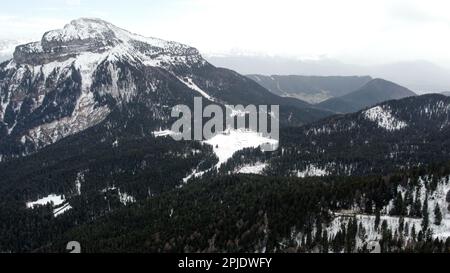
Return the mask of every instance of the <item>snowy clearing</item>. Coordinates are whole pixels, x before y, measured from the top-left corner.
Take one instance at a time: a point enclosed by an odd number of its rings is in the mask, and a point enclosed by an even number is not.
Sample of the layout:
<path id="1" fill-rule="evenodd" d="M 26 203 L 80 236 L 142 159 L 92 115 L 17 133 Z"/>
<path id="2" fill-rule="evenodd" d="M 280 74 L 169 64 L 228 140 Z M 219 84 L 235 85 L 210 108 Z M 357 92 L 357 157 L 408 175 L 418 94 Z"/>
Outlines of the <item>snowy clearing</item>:
<path id="1" fill-rule="evenodd" d="M 66 201 L 63 195 L 60 195 L 52 194 L 48 196 L 37 200 L 32 202 L 29 202 L 26 204 L 27 208 L 33 208 L 36 206 L 44 206 L 52 203 L 54 207 L 60 206 L 62 204 Z"/>
<path id="2" fill-rule="evenodd" d="M 231 158 L 232 158 L 235 153 L 247 148 L 257 148 L 265 145 L 269 145 L 272 147 L 278 147 L 279 143 L 278 140 L 271 139 L 253 131 L 241 130 L 228 130 L 220 134 L 218 134 L 209 140 L 202 142 L 212 146 L 213 146 L 213 150 L 220 162 L 214 167 L 218 169 Z M 261 163 L 253 166 L 245 166 L 238 171 L 238 173 L 246 173 L 261 174 L 266 165 Z M 186 184 L 190 179 L 200 177 L 210 170 L 202 171 L 193 170 L 187 177 L 182 180 Z"/>
<path id="3" fill-rule="evenodd" d="M 27 208 L 32 209 L 39 206 L 45 206 L 51 204 L 52 204 L 53 208 L 53 213 L 54 217 L 57 217 L 62 215 L 73 208 L 70 205 L 66 200 L 63 195 L 60 195 L 52 194 L 46 197 L 45 197 L 33 202 L 30 202 L 26 203 Z"/>
<path id="4" fill-rule="evenodd" d="M 215 153 L 219 159 L 218 167 L 225 163 L 237 152 L 244 149 L 249 148 L 257 148 L 263 145 L 267 144 L 276 147 L 278 146 L 278 141 L 267 137 L 265 137 L 258 133 L 252 131 L 240 130 L 228 130 L 223 133 L 215 136 L 209 140 L 203 142 L 212 146 Z"/>

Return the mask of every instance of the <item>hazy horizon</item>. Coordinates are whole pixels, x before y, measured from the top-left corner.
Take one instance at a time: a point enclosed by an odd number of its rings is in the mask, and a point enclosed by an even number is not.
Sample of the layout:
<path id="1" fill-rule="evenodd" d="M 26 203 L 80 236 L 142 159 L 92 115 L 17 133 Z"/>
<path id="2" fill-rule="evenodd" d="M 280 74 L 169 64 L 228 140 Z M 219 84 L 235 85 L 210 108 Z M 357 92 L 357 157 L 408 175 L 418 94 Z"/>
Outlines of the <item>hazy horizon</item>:
<path id="1" fill-rule="evenodd" d="M 417 0 L 387 0 L 377 1 L 345 0 L 341 1 L 323 0 L 314 1 L 234 0 L 190 0 L 152 1 L 136 0 L 132 1 L 80 0 L 51 0 L 35 1 L 27 0 L 27 9 L 23 9 L 23 2 L 3 2 L 0 14 L 0 40 L 17 40 L 24 42 L 39 40 L 45 31 L 61 28 L 72 20 L 82 17 L 93 17 L 100 18 L 135 33 L 179 42 L 196 47 L 214 64 L 234 69 L 243 74 L 272 74 L 333 75 L 368 75 L 381 78 L 387 73 L 377 73 L 380 68 L 390 69 L 398 75 L 403 71 L 395 71 L 395 63 L 402 69 L 410 70 L 399 76 L 387 75 L 388 79 L 415 89 L 450 90 L 450 56 L 447 52 L 450 45 L 450 18 L 446 13 L 450 8 L 448 1 L 438 0 L 423 1 Z M 241 65 L 238 58 L 273 60 L 278 64 L 284 62 L 289 64 L 275 66 L 269 62 L 265 68 L 250 64 Z M 0 60 L 10 56 L 13 50 L 12 46 L 0 49 Z M 234 64 L 230 59 L 238 61 Z"/>
<path id="2" fill-rule="evenodd" d="M 97 17 L 112 22 L 118 26 L 143 35 L 177 41 L 194 46 L 206 54 L 227 54 L 244 53 L 306 59 L 335 59 L 346 63 L 358 65 L 369 65 L 408 61 L 425 60 L 450 69 L 450 57 L 447 52 L 450 47 L 450 17 L 446 14 L 450 7 L 449 1 L 437 0 L 424 1 L 412 0 L 387 0 L 377 1 L 345 0 L 341 1 L 323 0 L 314 1 L 232 0 L 194 0 L 150 1 L 136 0 L 132 1 L 78 0 L 51 0 L 35 1 L 27 0 L 28 9 L 23 9 L 23 1 L 2 3 L 0 14 L 0 39 L 38 39 L 47 30 L 61 28 L 71 20 L 82 17 Z"/>
<path id="3" fill-rule="evenodd" d="M 431 62 L 425 61 L 411 61 L 387 63 L 378 65 L 356 65 L 342 62 L 339 60 L 328 59 L 308 60 L 276 56 L 252 55 L 244 55 L 205 55 L 206 59 L 213 64 L 220 67 L 225 67 L 236 71 L 241 74 L 258 74 L 270 76 L 275 75 L 292 75 L 315 76 L 370 76 L 373 78 L 380 78 L 394 82 L 410 89 L 418 94 L 431 93 L 440 93 L 450 91 L 450 71 Z"/>

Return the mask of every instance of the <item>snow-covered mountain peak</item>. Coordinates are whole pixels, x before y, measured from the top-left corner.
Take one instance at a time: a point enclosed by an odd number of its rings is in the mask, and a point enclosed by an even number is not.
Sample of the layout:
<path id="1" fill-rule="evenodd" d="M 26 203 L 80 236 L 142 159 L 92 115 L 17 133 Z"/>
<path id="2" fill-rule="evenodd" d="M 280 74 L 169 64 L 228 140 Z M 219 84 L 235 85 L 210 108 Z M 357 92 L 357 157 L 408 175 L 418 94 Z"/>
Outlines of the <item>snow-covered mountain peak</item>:
<path id="1" fill-rule="evenodd" d="M 42 39 L 42 43 L 59 43 L 61 44 L 76 41 L 88 43 L 96 43 L 100 46 L 102 42 L 105 46 L 109 45 L 112 46 L 121 43 L 128 43 L 134 41 L 139 41 L 151 46 L 161 48 L 169 48 L 175 45 L 177 45 L 182 48 L 191 48 L 189 47 L 178 43 L 161 40 L 162 39 L 144 37 L 130 32 L 103 20 L 95 18 L 81 18 L 72 21 L 61 29 L 49 31 L 45 33 Z"/>
<path id="2" fill-rule="evenodd" d="M 70 22 L 61 29 L 49 31 L 45 33 L 40 41 L 18 46 L 15 51 L 14 56 L 14 61 L 18 64 L 41 65 L 57 61 L 62 62 L 71 58 L 75 58 L 84 53 L 91 53 L 102 54 L 104 58 L 109 60 L 116 59 L 131 59 L 135 62 L 140 62 L 147 66 L 161 66 L 165 68 L 175 65 L 191 65 L 197 63 L 205 63 L 198 50 L 189 46 L 174 42 L 153 38 L 144 37 L 130 32 L 100 19 L 90 18 L 81 18 Z"/>
<path id="3" fill-rule="evenodd" d="M 103 121 L 117 105 L 124 105 L 130 102 L 145 104 L 153 113 L 155 120 L 167 114 L 168 105 L 175 100 L 190 99 L 192 95 L 199 92 L 206 97 L 210 97 L 191 80 L 198 69 L 208 64 L 196 49 L 180 43 L 145 37 L 132 33 L 100 19 L 82 18 L 70 22 L 61 29 L 46 32 L 40 41 L 17 46 L 12 60 L 0 64 L 0 139 L 8 137 L 17 142 L 20 149 L 26 146 L 31 148 L 23 154 L 47 145 L 96 125 Z M 168 87 L 170 83 L 174 83 L 174 87 Z M 3 154 L 0 148 L 0 159 Z M 174 95 L 171 91 L 179 93 Z"/>
<path id="4" fill-rule="evenodd" d="M 105 21 L 99 19 L 83 18 L 72 21 L 68 24 L 62 29 L 54 30 L 46 32 L 43 37 L 43 41 L 54 42 L 62 42 L 60 43 L 76 40 L 103 40 L 105 41 L 115 36 L 115 31 L 116 27 L 109 23 Z"/>

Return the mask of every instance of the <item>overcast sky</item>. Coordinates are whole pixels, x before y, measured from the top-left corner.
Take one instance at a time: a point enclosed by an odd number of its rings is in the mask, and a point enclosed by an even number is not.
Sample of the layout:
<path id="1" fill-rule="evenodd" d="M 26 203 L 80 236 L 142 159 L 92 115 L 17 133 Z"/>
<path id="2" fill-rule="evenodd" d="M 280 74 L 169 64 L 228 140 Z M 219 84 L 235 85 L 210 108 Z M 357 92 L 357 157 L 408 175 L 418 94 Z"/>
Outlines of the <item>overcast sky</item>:
<path id="1" fill-rule="evenodd" d="M 21 1 L 2 1 L 0 11 L 0 39 L 32 38 L 37 40 L 46 30 L 60 28 L 73 19 L 81 17 L 99 17 L 134 32 L 149 36 L 178 41 L 194 46 L 207 53 L 221 53 L 240 52 L 289 56 L 308 59 L 329 58 L 356 64 L 369 64 L 413 60 L 427 60 L 450 68 L 450 0 L 314 0 L 172 0 L 116 0 L 23 0 Z"/>

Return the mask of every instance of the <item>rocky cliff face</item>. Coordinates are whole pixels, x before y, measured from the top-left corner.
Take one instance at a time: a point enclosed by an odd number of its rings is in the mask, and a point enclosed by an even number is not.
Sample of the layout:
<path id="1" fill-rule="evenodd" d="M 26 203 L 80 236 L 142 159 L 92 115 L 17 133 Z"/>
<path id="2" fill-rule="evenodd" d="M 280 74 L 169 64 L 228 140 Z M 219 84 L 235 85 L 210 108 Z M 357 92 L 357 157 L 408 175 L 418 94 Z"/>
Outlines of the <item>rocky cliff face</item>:
<path id="1" fill-rule="evenodd" d="M 168 106 L 194 96 L 196 92 L 180 80 L 183 72 L 207 65 L 196 49 L 178 43 L 143 37 L 131 33 L 99 19 L 80 19 L 71 22 L 62 29 L 46 32 L 41 41 L 19 46 L 15 50 L 14 59 L 0 65 L 0 160 L 26 154 L 97 124 L 105 119 L 117 105 L 133 101 L 146 103 L 155 118 L 161 120 L 168 115 Z M 168 81 L 173 82 L 173 86 L 169 87 Z M 184 94 L 173 95 L 179 91 Z"/>

